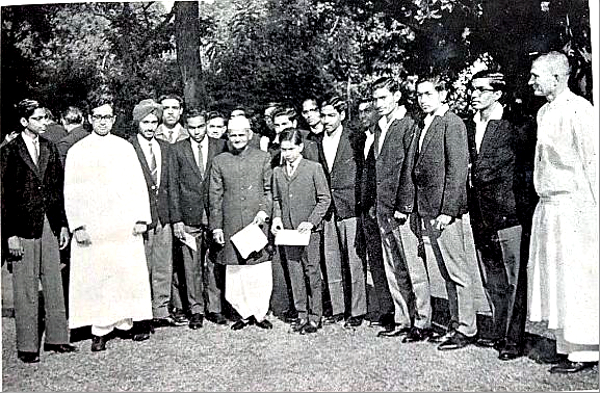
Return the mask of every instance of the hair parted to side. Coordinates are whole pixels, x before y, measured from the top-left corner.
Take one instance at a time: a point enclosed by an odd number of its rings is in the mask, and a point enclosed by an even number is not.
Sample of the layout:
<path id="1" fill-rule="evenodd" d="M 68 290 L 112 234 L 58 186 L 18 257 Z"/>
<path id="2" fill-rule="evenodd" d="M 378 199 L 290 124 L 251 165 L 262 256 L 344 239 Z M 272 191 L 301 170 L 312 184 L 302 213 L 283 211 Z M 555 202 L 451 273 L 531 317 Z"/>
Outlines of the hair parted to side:
<path id="1" fill-rule="evenodd" d="M 272 120 L 279 116 L 287 116 L 291 122 L 297 118 L 297 113 L 295 109 L 290 107 L 278 107 L 272 112 L 271 117 Z"/>
<path id="2" fill-rule="evenodd" d="M 184 117 L 187 124 L 188 119 L 196 117 L 204 117 L 206 121 L 208 121 L 207 116 L 207 114 L 205 110 L 195 107 L 186 110 L 184 116 Z"/>
<path id="3" fill-rule="evenodd" d="M 491 87 L 495 90 L 505 91 L 506 87 L 506 82 L 504 74 L 499 72 L 488 70 L 483 70 L 474 74 L 472 78 L 471 77 L 471 82 L 477 79 L 486 79 Z"/>
<path id="4" fill-rule="evenodd" d="M 371 90 L 372 92 L 378 89 L 384 88 L 388 89 L 391 93 L 399 92 L 401 87 L 400 83 L 397 82 L 394 78 L 388 77 L 380 77 L 371 84 Z"/>
<path id="5" fill-rule="evenodd" d="M 28 119 L 34 113 L 36 109 L 41 108 L 40 103 L 36 100 L 28 99 L 24 99 L 15 105 L 18 118 L 19 119 L 23 118 Z"/>
<path id="6" fill-rule="evenodd" d="M 290 142 L 294 145 L 296 146 L 300 146 L 303 142 L 303 138 L 301 133 L 298 129 L 294 128 L 290 128 L 281 132 L 279 136 L 280 143 L 286 141 Z"/>
<path id="7" fill-rule="evenodd" d="M 332 106 L 337 112 L 341 114 L 346 112 L 347 106 L 346 102 L 343 100 L 338 96 L 334 96 L 328 99 L 327 99 L 322 102 L 320 107 L 321 109 L 326 106 Z"/>
<path id="8" fill-rule="evenodd" d="M 162 103 L 163 100 L 172 99 L 177 100 L 179 103 L 181 108 L 185 107 L 184 106 L 184 101 L 182 97 L 174 93 L 167 93 L 169 94 L 165 94 L 161 95 L 157 101 L 158 103 Z"/>
<path id="9" fill-rule="evenodd" d="M 450 83 L 448 79 L 445 75 L 439 74 L 427 74 L 419 77 L 416 83 L 417 86 L 422 83 L 429 82 L 433 85 L 436 91 L 440 92 L 444 91 L 449 92 Z"/>
<path id="10" fill-rule="evenodd" d="M 211 111 L 206 114 L 206 121 L 208 122 L 213 119 L 218 118 L 222 118 L 225 122 L 225 117 L 221 112 L 217 111 Z"/>

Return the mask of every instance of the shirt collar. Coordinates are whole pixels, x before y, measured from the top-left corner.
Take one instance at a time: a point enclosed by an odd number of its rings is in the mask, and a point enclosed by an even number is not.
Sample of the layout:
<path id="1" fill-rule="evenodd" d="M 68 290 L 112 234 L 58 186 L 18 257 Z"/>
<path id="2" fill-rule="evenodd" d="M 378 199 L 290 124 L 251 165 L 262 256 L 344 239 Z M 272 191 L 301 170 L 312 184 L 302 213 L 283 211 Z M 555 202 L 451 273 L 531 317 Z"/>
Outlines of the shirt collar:
<path id="1" fill-rule="evenodd" d="M 21 135 L 23 139 L 24 137 L 24 141 L 28 142 L 33 143 L 37 142 L 39 139 L 39 135 L 31 136 L 30 136 L 24 132 L 21 132 Z M 28 139 L 25 139 L 26 138 Z"/>
<path id="2" fill-rule="evenodd" d="M 500 103 L 496 102 L 491 112 L 487 121 L 488 122 L 491 120 L 501 120 L 503 115 L 503 107 Z M 480 123 L 482 122 L 481 115 L 481 111 L 477 111 L 473 119 L 476 123 Z"/>
<path id="3" fill-rule="evenodd" d="M 343 125 L 340 125 L 337 130 L 336 129 L 333 133 L 329 134 L 326 132 L 325 131 L 323 137 L 325 138 L 336 139 L 340 137 L 343 131 Z"/>
<path id="4" fill-rule="evenodd" d="M 438 116 L 443 117 L 449 110 L 449 105 L 447 104 L 443 104 L 430 116 Z"/>
<path id="5" fill-rule="evenodd" d="M 391 117 L 389 122 L 388 123 L 387 118 L 385 115 L 380 118 L 378 122 L 379 127 L 382 131 L 386 132 L 389 127 L 395 120 L 399 120 L 403 118 L 406 114 L 406 109 L 404 105 L 400 105 L 392 112 Z"/>
<path id="6" fill-rule="evenodd" d="M 290 163 L 289 161 L 287 164 L 287 165 L 293 167 L 291 168 L 296 168 L 302 159 L 302 158 L 301 154 L 296 160 Z"/>

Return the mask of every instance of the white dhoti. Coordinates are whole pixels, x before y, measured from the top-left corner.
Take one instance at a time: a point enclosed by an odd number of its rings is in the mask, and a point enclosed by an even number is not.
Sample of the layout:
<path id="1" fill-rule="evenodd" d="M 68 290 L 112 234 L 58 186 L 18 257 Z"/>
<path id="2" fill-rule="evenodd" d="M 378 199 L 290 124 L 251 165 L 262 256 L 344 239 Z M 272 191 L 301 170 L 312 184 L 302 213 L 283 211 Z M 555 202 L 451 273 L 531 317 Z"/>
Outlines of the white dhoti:
<path id="1" fill-rule="evenodd" d="M 273 285 L 271 261 L 250 265 L 227 265 L 225 277 L 225 298 L 235 309 L 244 320 L 254 315 L 257 321 L 262 321 L 266 316 L 268 312 Z"/>

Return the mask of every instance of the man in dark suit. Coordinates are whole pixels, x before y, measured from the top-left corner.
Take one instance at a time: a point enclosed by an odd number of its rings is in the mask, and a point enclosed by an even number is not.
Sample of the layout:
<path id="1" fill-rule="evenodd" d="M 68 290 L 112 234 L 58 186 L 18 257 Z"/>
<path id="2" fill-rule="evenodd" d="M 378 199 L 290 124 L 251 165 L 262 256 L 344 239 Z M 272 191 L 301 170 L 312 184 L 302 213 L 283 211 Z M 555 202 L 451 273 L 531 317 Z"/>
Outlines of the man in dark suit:
<path id="1" fill-rule="evenodd" d="M 211 238 L 208 232 L 208 190 L 209 176 L 213 158 L 225 150 L 225 140 L 207 137 L 206 116 L 204 112 L 194 107 L 185 113 L 185 123 L 191 138 L 175 143 L 172 147 L 172 156 L 170 169 L 170 206 L 174 236 L 181 241 L 187 296 L 191 314 L 190 328 L 195 329 L 202 326 L 202 320 L 206 310 L 206 319 L 217 324 L 228 324 L 222 312 L 222 292 L 224 281 L 224 265 L 215 264 L 213 256 L 208 255 Z M 185 236 L 192 236 L 194 244 L 190 245 Z"/>
<path id="2" fill-rule="evenodd" d="M 48 108 L 45 108 L 46 113 L 47 117 L 47 125 L 46 130 L 41 135 L 48 140 L 52 142 L 56 143 L 66 136 L 67 136 L 67 132 L 63 126 L 55 122 L 53 116 L 51 112 Z"/>
<path id="3" fill-rule="evenodd" d="M 347 268 L 349 279 L 347 285 L 349 298 L 349 317 L 344 326 L 351 328 L 361 325 L 366 313 L 366 284 L 363 263 L 357 252 L 357 233 L 358 229 L 357 212 L 357 198 L 360 188 L 359 163 L 363 153 L 353 145 L 351 135 L 352 131 L 343 127 L 342 123 L 346 113 L 346 104 L 337 96 L 323 102 L 320 109 L 324 132 L 321 144 L 324 159 L 323 166 L 331 189 L 332 197 L 331 207 L 324 220 L 325 275 L 331 300 L 332 316 L 325 319 L 324 323 L 335 323 L 342 320 L 345 307 L 342 267 L 342 260 Z"/>
<path id="4" fill-rule="evenodd" d="M 469 208 L 483 284 L 492 311 L 493 326 L 487 337 L 479 337 L 477 345 L 497 348 L 500 360 L 509 360 L 522 355 L 524 330 L 518 337 L 508 338 L 509 325 L 514 323 L 519 324 L 519 320 L 526 317 L 525 309 L 513 309 L 517 291 L 527 290 L 519 287 L 517 282 L 521 258 L 520 253 L 522 229 L 518 218 L 514 188 L 515 188 L 516 132 L 512 124 L 504 118 L 504 107 L 500 103 L 506 85 L 503 74 L 488 71 L 481 71 L 473 76 L 471 83 L 471 99 L 473 108 L 477 110 L 473 118 L 467 124 L 470 159 L 471 163 L 469 180 Z"/>
<path id="5" fill-rule="evenodd" d="M 59 250 L 67 246 L 69 239 L 63 194 L 63 171 L 56 145 L 38 136 L 46 129 L 46 113 L 36 100 L 23 100 L 16 106 L 23 130 L 20 135 L 7 144 L 2 150 L 2 245 L 8 260 L 12 265 L 18 358 L 25 363 L 39 363 L 40 330 L 38 326 L 39 289 L 40 281 L 43 286 L 46 330 L 44 350 L 62 353 L 76 351 L 75 347 L 68 344 L 69 340 L 64 298 L 59 265 Z"/>
<path id="6" fill-rule="evenodd" d="M 90 134 L 90 131 L 86 130 L 83 125 L 84 121 L 83 115 L 80 109 L 70 105 L 61 115 L 61 122 L 68 134 L 57 142 L 57 145 L 63 165 L 64 166 L 68 150 L 77 142 Z"/>
<path id="7" fill-rule="evenodd" d="M 433 77 L 420 79 L 417 84 L 417 96 L 419 104 L 425 116 L 413 138 L 408 153 L 397 200 L 395 217 L 400 221 L 407 221 L 409 213 L 416 213 L 422 227 L 423 234 L 429 237 L 430 241 L 425 243 L 426 255 L 435 258 L 445 281 L 451 319 L 447 334 L 438 346 L 438 350 L 449 350 L 461 348 L 475 341 L 477 330 L 472 278 L 468 266 L 469 259 L 468 251 L 472 246 L 472 235 L 468 226 L 467 203 L 468 144 L 465 125 L 459 117 L 450 111 L 445 101 L 447 93 L 446 83 L 438 75 Z"/>
<path id="8" fill-rule="evenodd" d="M 175 326 L 179 324 L 170 314 L 168 308 L 171 296 L 172 264 L 172 230 L 169 206 L 169 178 L 170 146 L 168 142 L 156 139 L 155 134 L 162 115 L 162 106 L 151 99 L 144 99 L 133 108 L 133 121 L 138 133 L 130 139 L 141 165 L 148 190 L 152 218 L 152 222 L 148 227 L 148 231 L 143 235 L 152 292 L 153 323 L 154 327 L 165 326 Z"/>

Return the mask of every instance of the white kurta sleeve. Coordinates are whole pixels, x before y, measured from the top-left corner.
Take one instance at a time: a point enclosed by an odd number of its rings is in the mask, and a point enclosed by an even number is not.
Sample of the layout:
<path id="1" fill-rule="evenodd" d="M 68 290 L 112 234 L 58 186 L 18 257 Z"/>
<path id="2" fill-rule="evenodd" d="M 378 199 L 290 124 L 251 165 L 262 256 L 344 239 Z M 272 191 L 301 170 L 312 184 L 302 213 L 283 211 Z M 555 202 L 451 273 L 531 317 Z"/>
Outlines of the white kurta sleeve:
<path id="1" fill-rule="evenodd" d="M 572 119 L 572 130 L 574 138 L 575 148 L 580 157 L 585 177 L 589 186 L 593 200 L 597 205 L 598 199 L 598 188 L 597 179 L 598 161 L 597 148 L 599 141 L 598 119 L 597 119 L 598 113 L 594 110 L 593 106 L 586 101 L 585 104 L 579 105 L 575 108 L 575 115 Z"/>
<path id="2" fill-rule="evenodd" d="M 85 205 L 86 196 L 88 192 L 88 176 L 86 167 L 80 151 L 79 146 L 74 146 L 69 152 L 66 159 L 65 166 L 64 195 L 65 210 L 70 229 L 73 230 L 85 225 Z"/>

